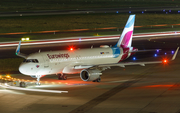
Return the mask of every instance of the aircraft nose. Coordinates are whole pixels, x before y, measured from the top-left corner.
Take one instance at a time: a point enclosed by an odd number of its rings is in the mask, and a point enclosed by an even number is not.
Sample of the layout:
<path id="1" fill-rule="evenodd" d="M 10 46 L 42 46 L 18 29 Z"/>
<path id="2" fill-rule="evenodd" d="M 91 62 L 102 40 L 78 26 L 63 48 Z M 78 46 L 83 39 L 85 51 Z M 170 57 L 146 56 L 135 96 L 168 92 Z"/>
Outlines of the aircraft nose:
<path id="1" fill-rule="evenodd" d="M 34 68 L 29 65 L 24 63 L 22 63 L 19 67 L 20 74 L 21 73 L 25 75 L 34 75 L 35 74 L 33 69 Z"/>
<path id="2" fill-rule="evenodd" d="M 28 74 L 26 73 L 27 69 L 26 71 L 26 66 L 23 64 L 22 63 L 19 67 L 19 69 L 20 73 L 24 74 Z"/>

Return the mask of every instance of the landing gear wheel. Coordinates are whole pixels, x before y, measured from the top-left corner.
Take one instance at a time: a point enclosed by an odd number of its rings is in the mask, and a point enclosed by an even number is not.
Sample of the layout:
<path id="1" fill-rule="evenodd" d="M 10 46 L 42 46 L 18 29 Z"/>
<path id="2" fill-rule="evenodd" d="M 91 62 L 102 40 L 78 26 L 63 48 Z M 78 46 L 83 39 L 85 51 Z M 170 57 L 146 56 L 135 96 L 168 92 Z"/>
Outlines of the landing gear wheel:
<path id="1" fill-rule="evenodd" d="M 37 86 L 40 86 L 41 84 L 42 83 L 39 82 L 35 83 Z"/>
<path id="2" fill-rule="evenodd" d="M 25 82 L 20 82 L 20 87 L 26 87 L 26 86 Z"/>
<path id="3" fill-rule="evenodd" d="M 100 76 L 96 81 L 96 82 L 100 82 L 101 80 Z"/>
<path id="4" fill-rule="evenodd" d="M 67 76 L 66 75 L 58 74 L 58 79 L 61 80 L 67 80 Z"/>
<path id="5" fill-rule="evenodd" d="M 67 80 L 67 76 L 65 75 L 63 75 L 62 78 L 63 80 Z"/>
<path id="6" fill-rule="evenodd" d="M 58 79 L 61 80 L 62 80 L 62 78 L 61 74 L 58 74 Z"/>
<path id="7" fill-rule="evenodd" d="M 94 82 L 100 82 L 101 81 L 101 77 L 100 77 L 95 80 L 92 81 Z"/>

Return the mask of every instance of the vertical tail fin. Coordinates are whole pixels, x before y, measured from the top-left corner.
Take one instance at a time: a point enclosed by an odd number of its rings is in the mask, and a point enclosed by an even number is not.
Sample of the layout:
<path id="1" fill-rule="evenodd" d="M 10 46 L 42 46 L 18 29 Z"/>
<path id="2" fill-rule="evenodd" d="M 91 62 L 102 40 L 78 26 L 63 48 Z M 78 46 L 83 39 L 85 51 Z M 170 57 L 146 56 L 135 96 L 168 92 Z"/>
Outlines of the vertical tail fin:
<path id="1" fill-rule="evenodd" d="M 132 38 L 134 26 L 135 19 L 135 15 L 130 15 L 125 27 L 121 35 L 119 40 L 115 46 L 117 47 L 121 47 L 126 48 L 127 47 L 131 47 L 132 42 Z"/>

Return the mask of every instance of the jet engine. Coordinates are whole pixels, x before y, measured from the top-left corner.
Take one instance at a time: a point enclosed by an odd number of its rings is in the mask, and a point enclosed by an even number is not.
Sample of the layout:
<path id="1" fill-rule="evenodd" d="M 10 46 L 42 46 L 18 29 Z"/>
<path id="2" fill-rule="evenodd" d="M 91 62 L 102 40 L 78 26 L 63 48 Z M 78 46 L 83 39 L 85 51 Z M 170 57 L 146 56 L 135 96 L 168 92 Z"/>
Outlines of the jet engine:
<path id="1" fill-rule="evenodd" d="M 82 70 L 80 74 L 81 79 L 84 81 L 92 81 L 97 79 L 101 77 L 99 76 L 102 75 L 101 71 L 100 70 L 86 69 L 84 70 Z"/>

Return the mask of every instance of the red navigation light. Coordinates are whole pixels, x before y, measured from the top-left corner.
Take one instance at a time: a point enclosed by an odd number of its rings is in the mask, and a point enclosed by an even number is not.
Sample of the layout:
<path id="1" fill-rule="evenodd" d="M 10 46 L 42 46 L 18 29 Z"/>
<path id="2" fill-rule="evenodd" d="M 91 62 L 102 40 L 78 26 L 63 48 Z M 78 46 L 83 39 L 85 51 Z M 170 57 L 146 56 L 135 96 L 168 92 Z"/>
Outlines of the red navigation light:
<path id="1" fill-rule="evenodd" d="M 73 48 L 71 46 L 70 50 L 73 51 Z"/>
<path id="2" fill-rule="evenodd" d="M 76 48 L 72 45 L 68 47 L 69 52 L 70 51 L 74 51 L 74 48 Z"/>
<path id="3" fill-rule="evenodd" d="M 163 59 L 163 63 L 165 64 L 169 61 L 167 59 Z"/>

